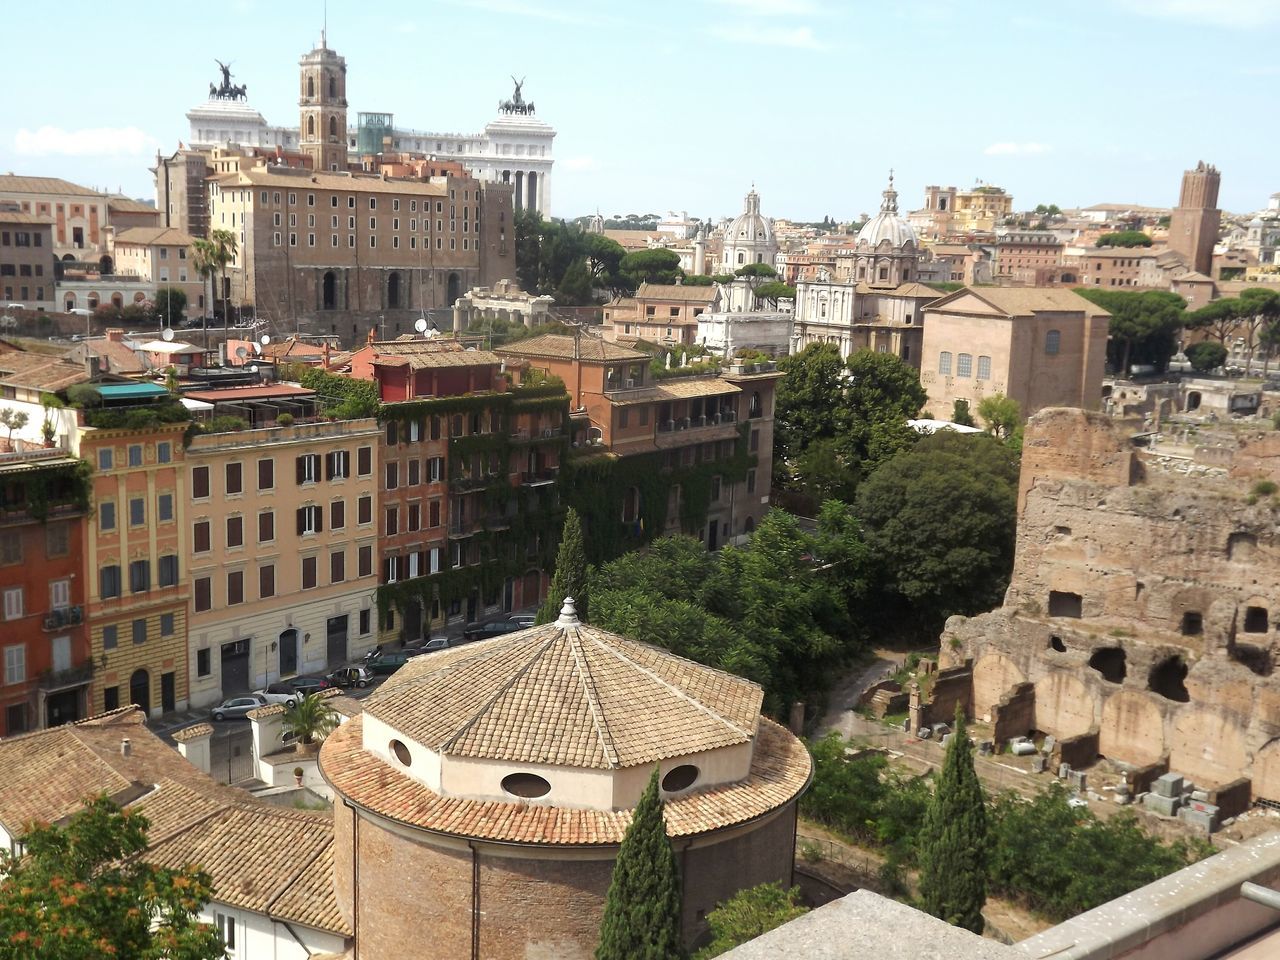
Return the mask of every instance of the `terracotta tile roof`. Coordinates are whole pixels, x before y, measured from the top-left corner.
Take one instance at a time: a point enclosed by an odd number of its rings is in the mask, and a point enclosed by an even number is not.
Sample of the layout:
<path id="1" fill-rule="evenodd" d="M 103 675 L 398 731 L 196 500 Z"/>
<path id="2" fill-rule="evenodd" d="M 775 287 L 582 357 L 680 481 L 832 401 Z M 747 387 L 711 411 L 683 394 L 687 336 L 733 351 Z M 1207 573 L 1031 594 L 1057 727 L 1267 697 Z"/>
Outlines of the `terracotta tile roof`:
<path id="1" fill-rule="evenodd" d="M 86 341 L 72 353 L 79 356 L 81 348 L 88 351 L 89 355 L 106 359 L 107 367 L 104 372 L 124 374 L 144 373 L 148 368 L 130 343 L 113 340 L 107 337 L 96 337 Z"/>
<path id="2" fill-rule="evenodd" d="M 173 739 L 178 742 L 186 742 L 199 737 L 211 735 L 213 731 L 212 725 L 208 723 L 198 723 L 177 731 L 172 735 Z"/>
<path id="3" fill-rule="evenodd" d="M 1081 312 L 1093 316 L 1110 316 L 1107 312 L 1069 289 L 1052 287 L 987 287 L 973 288 L 967 287 L 942 297 L 924 308 L 929 312 L 944 312 L 955 301 L 965 297 L 975 297 L 1009 317 L 1028 316 L 1036 312 Z"/>
<path id="4" fill-rule="evenodd" d="M 37 215 L 15 211 L 8 211 L 0 210 L 0 223 L 11 224 L 41 225 L 52 226 L 53 220 L 47 215 Z"/>
<path id="5" fill-rule="evenodd" d="M 7 352 L 0 355 L 0 383 L 53 392 L 89 380 L 89 375 L 84 366 L 70 361 L 60 356 L 52 356 L 28 352 Z"/>
<path id="6" fill-rule="evenodd" d="M 59 178 L 7 174 L 0 176 L 0 193 L 61 194 L 100 198 L 104 196 L 99 192 Z"/>
<path id="7" fill-rule="evenodd" d="M 226 387 L 208 390 L 185 391 L 182 396 L 211 403 L 280 398 L 290 398 L 299 399 L 316 397 L 315 391 L 294 384 L 280 383 Z"/>
<path id="8" fill-rule="evenodd" d="M 690 377 L 669 378 L 659 382 L 653 386 L 636 390 L 605 394 L 613 406 L 628 406 L 646 403 L 715 396 L 730 395 L 741 393 L 741 388 L 718 377 Z"/>
<path id="9" fill-rule="evenodd" d="M 146 213 L 158 215 L 159 211 L 155 205 L 133 198 L 121 195 L 113 195 L 108 198 L 108 207 L 110 211 L 125 213 Z"/>
<path id="10" fill-rule="evenodd" d="M 546 334 L 515 342 L 508 346 L 497 348 L 494 352 L 500 356 L 564 359 L 573 359 L 575 350 L 575 337 L 561 334 Z M 649 355 L 585 334 L 581 339 L 579 357 L 583 360 L 600 362 L 605 361 L 649 361 Z"/>
<path id="11" fill-rule="evenodd" d="M 308 171 L 304 173 L 289 173 L 263 167 L 255 167 L 236 173 L 225 174 L 214 178 L 219 184 L 226 186 L 248 184 L 306 191 L 310 187 L 352 193 L 408 194 L 420 196 L 444 197 L 447 191 L 444 185 L 420 180 L 402 179 L 384 179 L 380 176 L 350 175 L 328 172 Z"/>
<path id="12" fill-rule="evenodd" d="M 563 626 L 553 623 L 411 661 L 364 702 L 366 712 L 432 750 L 458 756 L 595 768 L 621 768 L 750 741 L 758 722 L 763 690 L 754 683 L 676 656 L 667 651 L 586 625 Z"/>
<path id="13" fill-rule="evenodd" d="M 332 884 L 332 818 L 327 814 L 271 806 L 231 787 L 217 783 L 182 757 L 145 727 L 140 710 L 130 707 L 65 726 L 0 741 L 0 822 L 15 832 L 36 817 L 50 822 L 74 813 L 86 796 L 101 791 L 117 795 L 133 787 L 151 788 L 128 806 L 144 813 L 150 822 L 148 860 L 168 867 L 198 863 L 213 876 L 217 900 L 286 920 L 303 923 L 344 936 L 351 934 L 338 912 Z M 306 904 L 295 903 L 295 886 L 305 890 Z M 126 737 L 130 743 L 129 755 L 122 754 L 121 743 Z"/>
<path id="14" fill-rule="evenodd" d="M 154 245 L 171 246 L 190 246 L 195 240 L 191 235 L 172 227 L 132 227 L 119 232 L 115 237 L 116 244 L 148 246 Z M 146 208 L 153 213 L 154 208 Z M 111 208 L 115 208 L 114 201 Z"/>
<path id="15" fill-rule="evenodd" d="M 892 291 L 892 295 L 903 297 L 925 297 L 937 299 L 945 294 L 921 283 L 915 282 L 902 284 Z"/>
<path id="16" fill-rule="evenodd" d="M 454 340 L 429 340 L 408 335 L 407 339 L 399 339 L 391 341 L 376 341 L 369 346 L 373 354 L 372 364 L 386 366 L 409 366 L 414 369 L 499 365 L 503 361 L 492 352 L 466 349 L 462 343 Z"/>
<path id="17" fill-rule="evenodd" d="M 362 748 L 362 717 L 346 723 L 327 739 L 319 757 L 322 774 L 343 796 L 382 815 L 414 827 L 464 837 L 550 846 L 619 845 L 631 818 L 631 812 L 564 808 L 521 802 L 477 801 L 440 795 Z M 668 835 L 674 837 L 697 835 L 755 819 L 792 801 L 808 786 L 812 762 L 805 745 L 778 724 L 760 718 L 749 775 L 741 781 L 696 791 L 668 801 L 664 807 Z"/>
<path id="18" fill-rule="evenodd" d="M 708 303 L 716 299 L 719 291 L 715 284 L 703 286 L 672 284 L 659 284 L 643 282 L 635 294 L 635 301 L 656 300 L 704 303 Z"/>

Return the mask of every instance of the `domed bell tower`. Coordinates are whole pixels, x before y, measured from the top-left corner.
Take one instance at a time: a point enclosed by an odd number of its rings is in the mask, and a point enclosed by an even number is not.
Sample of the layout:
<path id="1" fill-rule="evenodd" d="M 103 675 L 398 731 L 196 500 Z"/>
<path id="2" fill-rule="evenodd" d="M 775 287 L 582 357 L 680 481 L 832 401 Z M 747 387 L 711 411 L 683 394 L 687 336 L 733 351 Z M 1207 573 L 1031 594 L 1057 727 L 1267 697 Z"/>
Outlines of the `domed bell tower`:
<path id="1" fill-rule="evenodd" d="M 300 150 L 313 159 L 313 169 L 319 171 L 345 171 L 347 167 L 347 129 L 346 60 L 327 47 L 326 37 L 322 32 L 320 44 L 300 59 Z"/>

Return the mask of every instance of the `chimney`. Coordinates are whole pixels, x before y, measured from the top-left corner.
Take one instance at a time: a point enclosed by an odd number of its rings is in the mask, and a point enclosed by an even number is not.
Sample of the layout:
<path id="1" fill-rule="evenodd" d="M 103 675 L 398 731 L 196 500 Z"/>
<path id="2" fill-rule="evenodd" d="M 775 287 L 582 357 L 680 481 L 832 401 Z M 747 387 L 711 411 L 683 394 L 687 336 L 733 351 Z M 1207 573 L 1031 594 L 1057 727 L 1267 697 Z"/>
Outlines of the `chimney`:
<path id="1" fill-rule="evenodd" d="M 131 740 L 127 737 L 122 738 L 120 747 L 121 755 L 127 757 L 131 755 Z"/>
<path id="2" fill-rule="evenodd" d="M 106 339 L 112 342 L 122 342 L 125 331 L 121 328 L 110 328 L 106 330 Z"/>

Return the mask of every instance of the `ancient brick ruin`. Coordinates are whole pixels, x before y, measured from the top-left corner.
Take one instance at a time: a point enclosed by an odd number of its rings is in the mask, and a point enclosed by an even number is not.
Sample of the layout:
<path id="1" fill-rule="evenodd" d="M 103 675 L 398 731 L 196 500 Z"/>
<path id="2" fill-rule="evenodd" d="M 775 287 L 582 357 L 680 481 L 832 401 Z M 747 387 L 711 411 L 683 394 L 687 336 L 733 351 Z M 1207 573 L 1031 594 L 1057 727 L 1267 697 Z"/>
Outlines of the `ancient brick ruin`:
<path id="1" fill-rule="evenodd" d="M 1017 551 L 1012 581 L 1001 608 L 974 618 L 953 617 L 941 637 L 940 667 L 972 666 L 973 715 L 995 719 L 998 737 L 1038 731 L 1063 739 L 1096 736 L 1096 755 L 1138 767 L 1170 768 L 1210 790 L 1249 778 L 1253 797 L 1280 802 L 1280 682 L 1274 673 L 1280 604 L 1280 503 L 1263 481 L 1280 482 L 1280 432 L 1236 425 L 1191 429 L 1156 447 L 1131 424 L 1079 410 L 1048 409 L 1027 424 L 1020 485 Z"/>

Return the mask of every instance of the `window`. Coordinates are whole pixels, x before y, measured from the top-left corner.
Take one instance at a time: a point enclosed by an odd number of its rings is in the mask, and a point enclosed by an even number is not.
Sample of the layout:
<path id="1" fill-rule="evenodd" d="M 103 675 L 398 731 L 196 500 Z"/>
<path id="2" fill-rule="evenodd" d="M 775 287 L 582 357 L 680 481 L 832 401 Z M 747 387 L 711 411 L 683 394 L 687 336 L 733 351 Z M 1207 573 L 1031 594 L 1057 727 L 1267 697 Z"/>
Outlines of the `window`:
<path id="1" fill-rule="evenodd" d="M 104 471 L 113 469 L 113 448 L 103 448 L 98 451 L 98 462 L 99 470 Z"/>
<path id="2" fill-rule="evenodd" d="M 385 535 L 390 536 L 394 535 L 398 533 L 398 507 L 393 506 L 386 509 L 386 516 Z"/>
<path id="3" fill-rule="evenodd" d="M 243 518 L 240 516 L 227 517 L 226 528 L 226 547 L 238 547 L 243 546 Z"/>
<path id="4" fill-rule="evenodd" d="M 398 462 L 390 462 L 385 465 L 386 475 L 386 490 L 396 489 L 398 485 Z"/>
<path id="5" fill-rule="evenodd" d="M 628 427 L 629 423 L 629 411 L 627 407 L 620 407 L 618 415 L 618 425 L 619 429 L 624 429 Z"/>
<path id="6" fill-rule="evenodd" d="M 362 525 L 372 523 L 372 499 L 369 495 L 358 498 L 357 505 L 357 522 Z"/>
<path id="7" fill-rule="evenodd" d="M 359 634 L 366 635 L 371 632 L 371 613 L 370 609 L 366 608 L 359 611 Z"/>
<path id="8" fill-rule="evenodd" d="M 398 423 L 394 420 L 389 420 L 387 424 L 386 433 L 386 442 L 388 446 L 393 446 L 397 445 L 398 439 Z"/>
<path id="9" fill-rule="evenodd" d="M 173 498 L 172 494 L 161 494 L 158 498 L 158 520 L 161 522 L 168 522 L 174 520 Z"/>
<path id="10" fill-rule="evenodd" d="M 320 478 L 320 456 L 316 454 L 305 454 L 296 458 L 296 470 L 297 484 L 301 485 L 318 482 Z"/>
<path id="11" fill-rule="evenodd" d="M 0 532 L 0 564 L 8 565 L 21 563 L 23 559 L 22 542 L 20 536 L 17 532 L 7 531 L 9 532 Z"/>
<path id="12" fill-rule="evenodd" d="M 264 564 L 259 569 L 259 595 L 261 599 L 269 598 L 275 596 L 275 573 L 273 564 Z"/>
<path id="13" fill-rule="evenodd" d="M 988 356 L 979 356 L 977 367 L 977 380 L 989 380 L 991 375 L 991 358 Z"/>
<path id="14" fill-rule="evenodd" d="M 345 551 L 332 552 L 330 557 L 331 563 L 331 583 L 342 583 L 345 579 Z"/>
<path id="15" fill-rule="evenodd" d="M 5 684 L 23 683 L 26 679 L 25 664 L 25 644 L 20 644 L 5 647 Z"/>
<path id="16" fill-rule="evenodd" d="M 243 571 L 232 571 L 227 574 L 227 605 L 234 605 L 242 603 L 244 598 L 243 593 Z"/>
<path id="17" fill-rule="evenodd" d="M 359 547 L 358 552 L 358 577 L 364 577 L 371 576 L 373 572 L 373 547 L 370 545 L 364 545 Z"/>
<path id="18" fill-rule="evenodd" d="M 297 535 L 316 534 L 322 532 L 323 526 L 321 507 L 312 505 L 299 508 L 297 512 Z"/>
<path id="19" fill-rule="evenodd" d="M 211 548 L 211 526 L 209 521 L 198 521 L 193 524 L 193 551 L 197 553 L 208 552 Z"/>
<path id="20" fill-rule="evenodd" d="M 1053 329 L 1046 332 L 1045 341 L 1045 355 L 1058 355 L 1060 347 L 1061 334 L 1059 330 Z"/>
<path id="21" fill-rule="evenodd" d="M 759 448 L 759 437 L 760 431 L 757 429 L 753 429 L 750 434 L 749 441 L 749 452 L 757 452 Z"/>
<path id="22" fill-rule="evenodd" d="M 263 459 L 258 461 L 257 465 L 258 475 L 258 481 L 257 485 L 259 490 L 270 490 L 274 488 L 274 459 Z"/>
<path id="23" fill-rule="evenodd" d="M 131 624 L 132 642 L 139 645 L 145 643 L 147 639 L 147 625 L 145 619 L 134 619 Z"/>
<path id="24" fill-rule="evenodd" d="M 117 648 L 118 642 L 118 626 L 114 625 L 108 625 L 103 627 L 102 636 L 102 645 L 104 650 L 112 650 Z"/>
<path id="25" fill-rule="evenodd" d="M 357 449 L 357 475 L 361 477 L 371 476 L 372 472 L 372 448 L 368 446 L 364 446 Z"/>
<path id="26" fill-rule="evenodd" d="M 415 458 L 407 461 L 407 485 L 412 486 L 419 485 L 421 478 L 420 461 Z"/>
<path id="27" fill-rule="evenodd" d="M 209 648 L 197 649 L 197 673 L 198 677 L 206 677 L 211 675 L 211 657 Z"/>
<path id="28" fill-rule="evenodd" d="M 268 543 L 274 540 L 274 513 L 270 511 L 266 511 L 258 514 L 258 541 L 261 543 Z"/>
<path id="29" fill-rule="evenodd" d="M 331 502 L 330 507 L 330 526 L 331 530 L 340 530 L 345 528 L 345 501 L 341 500 L 336 500 Z"/>
<path id="30" fill-rule="evenodd" d="M 99 527 L 100 531 L 111 531 L 116 529 L 116 504 L 112 501 L 104 501 L 99 506 Z"/>
<path id="31" fill-rule="evenodd" d="M 965 353 L 961 353 L 957 355 L 957 365 L 956 363 L 957 376 L 961 378 L 966 378 L 972 376 L 972 355 Z"/>
<path id="32" fill-rule="evenodd" d="M 144 592 L 150 589 L 150 565 L 148 560 L 131 561 L 129 566 L 130 584 L 131 593 L 137 593 Z"/>
<path id="33" fill-rule="evenodd" d="M 756 469 L 751 469 L 747 471 L 746 482 L 746 493 L 751 494 L 755 493 L 756 483 Z"/>
<path id="34" fill-rule="evenodd" d="M 142 445 L 138 444 L 128 446 L 128 467 L 138 467 L 143 465 L 143 450 Z"/>
<path id="35" fill-rule="evenodd" d="M 169 554 L 160 556 L 158 560 L 158 587 L 175 586 L 178 581 L 178 555 Z"/>
<path id="36" fill-rule="evenodd" d="M 104 599 L 118 598 L 121 594 L 121 577 L 119 565 L 109 565 L 101 568 L 99 576 L 100 581 L 99 588 L 100 597 Z"/>
<path id="37" fill-rule="evenodd" d="M 63 521 L 58 523 L 49 523 L 46 529 L 46 557 L 66 557 L 69 553 L 69 525 Z"/>
<path id="38" fill-rule="evenodd" d="M 199 466 L 192 469 L 192 497 L 196 499 L 204 499 L 210 497 L 210 487 L 209 466 Z"/>
<path id="39" fill-rule="evenodd" d="M 211 610 L 211 579 L 208 577 L 201 577 L 194 580 L 194 609 L 197 613 Z"/>
<path id="40" fill-rule="evenodd" d="M 219 936 L 225 945 L 227 953 L 232 954 L 236 949 L 236 926 L 235 917 L 215 911 L 215 925 Z"/>
<path id="41" fill-rule="evenodd" d="M 304 557 L 302 560 L 302 589 L 311 589 L 317 586 L 317 557 Z"/>
<path id="42" fill-rule="evenodd" d="M 146 521 L 145 499 L 141 498 L 132 498 L 129 502 L 129 518 L 130 525 L 135 527 L 144 525 Z"/>
<path id="43" fill-rule="evenodd" d="M 434 457 L 428 459 L 428 471 L 429 481 L 433 483 L 442 481 L 444 470 L 444 459 L 440 457 Z"/>
<path id="44" fill-rule="evenodd" d="M 226 464 L 225 469 L 226 494 L 230 495 L 242 493 L 242 464 L 238 462 L 234 462 Z"/>
<path id="45" fill-rule="evenodd" d="M 24 603 L 24 592 L 22 586 L 5 589 L 3 596 L 3 611 L 5 620 L 13 620 L 20 619 L 25 616 Z"/>
<path id="46" fill-rule="evenodd" d="M 419 530 L 421 526 L 421 509 L 419 504 L 415 503 L 409 505 L 407 514 L 406 529 L 411 532 Z"/>
<path id="47" fill-rule="evenodd" d="M 326 456 L 326 474 L 328 480 L 344 479 L 350 476 L 350 460 L 348 451 L 330 451 Z"/>
<path id="48" fill-rule="evenodd" d="M 952 354 L 948 351 L 943 351 L 939 353 L 938 368 L 938 374 L 947 376 L 951 375 L 952 369 Z"/>
<path id="49" fill-rule="evenodd" d="M 433 528 L 441 526 L 441 501 L 437 499 L 429 502 L 429 526 Z"/>
<path id="50" fill-rule="evenodd" d="M 166 441 L 157 443 L 157 462 L 163 464 L 171 462 L 172 450 L 172 446 L 170 442 Z"/>

